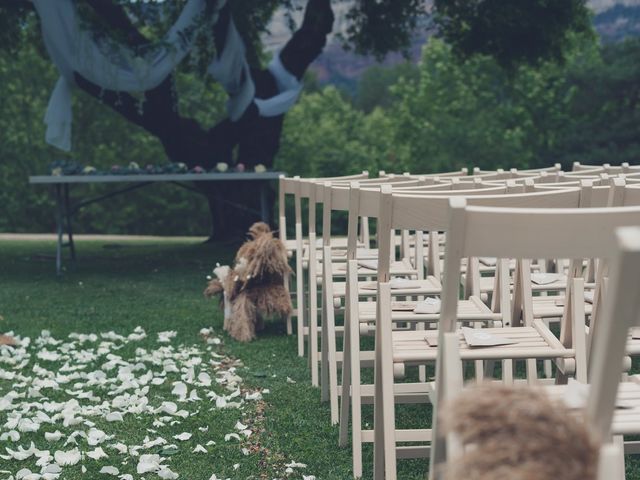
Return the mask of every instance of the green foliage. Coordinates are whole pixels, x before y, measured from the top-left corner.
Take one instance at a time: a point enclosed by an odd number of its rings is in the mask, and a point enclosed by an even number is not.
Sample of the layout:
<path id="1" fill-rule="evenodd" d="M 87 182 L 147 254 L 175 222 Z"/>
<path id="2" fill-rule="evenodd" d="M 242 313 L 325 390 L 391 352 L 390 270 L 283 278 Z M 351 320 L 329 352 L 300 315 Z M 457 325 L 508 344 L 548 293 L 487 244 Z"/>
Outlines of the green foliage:
<path id="1" fill-rule="evenodd" d="M 50 163 L 56 159 L 66 157 L 57 150 L 45 144 L 43 118 L 49 95 L 57 77 L 54 67 L 36 51 L 36 46 L 31 44 L 10 55 L 0 53 L 0 83 L 3 87 L 3 100 L 0 104 L 0 129 L 3 133 L 0 145 L 0 231 L 41 232 L 53 232 L 55 228 L 53 194 L 44 186 L 28 185 L 28 175 L 46 174 Z M 76 217 L 75 228 L 80 232 L 164 234 L 168 235 L 209 234 L 210 221 L 205 197 L 165 184 L 152 186 L 81 209 Z M 156 139 L 78 90 L 74 100 L 73 158 L 84 165 L 106 168 L 116 165 L 128 165 L 132 160 L 143 166 L 147 164 L 161 164 L 167 161 L 163 148 Z M 208 121 L 213 121 L 216 113 L 222 111 L 223 95 L 216 89 L 199 88 L 196 80 L 178 76 L 178 88 L 187 90 L 181 106 Z M 76 200 L 105 193 L 105 186 L 75 186 L 71 193 L 77 192 Z"/>
<path id="2" fill-rule="evenodd" d="M 417 83 L 401 81 L 394 89 L 399 98 L 397 105 L 389 112 L 396 120 L 395 144 L 408 146 L 406 153 L 414 171 L 429 172 L 453 170 L 465 166 L 477 166 L 484 169 L 500 167 L 522 168 L 548 162 L 548 148 L 553 142 L 553 131 L 568 120 L 567 103 L 571 97 L 571 91 L 557 72 L 560 67 L 548 63 L 539 69 L 523 66 L 510 78 L 491 57 L 477 55 L 460 63 L 455 60 L 450 47 L 438 41 L 432 41 L 425 50 L 420 68 L 420 77 Z"/>
<path id="3" fill-rule="evenodd" d="M 412 34 L 417 25 L 420 15 L 424 13 L 425 4 L 423 0 L 357 0 L 347 15 L 350 25 L 347 30 L 347 43 L 352 43 L 355 51 L 362 54 L 372 53 L 381 59 L 387 52 L 404 50 L 409 46 Z"/>
<path id="4" fill-rule="evenodd" d="M 364 170 L 424 173 L 455 170 L 465 166 L 485 169 L 506 168 L 535 168 L 562 162 L 567 168 L 575 159 L 587 163 L 636 163 L 640 153 L 640 124 L 638 120 L 640 73 L 640 40 L 600 48 L 590 35 L 571 36 L 565 62 L 546 61 L 536 66 L 522 65 L 507 73 L 490 55 L 476 55 L 460 61 L 451 47 L 438 40 L 430 40 L 415 74 L 397 75 L 394 69 L 375 68 L 361 80 L 368 99 L 366 103 L 357 97 L 353 106 L 330 87 L 319 93 L 304 96 L 286 119 L 281 152 L 275 165 L 292 175 L 315 176 L 352 174 Z M 387 78 L 397 78 L 395 84 L 387 86 Z"/>
<path id="5" fill-rule="evenodd" d="M 499 0 L 435 0 L 437 19 L 442 35 L 447 42 L 453 46 L 456 53 L 466 58 L 479 53 L 491 55 L 502 65 L 511 68 L 522 63 L 535 64 L 544 59 L 562 60 L 567 50 L 567 36 L 572 32 L 590 32 L 590 20 L 585 0 L 513 0 L 506 2 Z"/>
<path id="6" fill-rule="evenodd" d="M 576 160 L 585 163 L 609 163 L 614 164 L 622 162 L 638 163 L 640 159 L 640 39 L 636 38 L 616 44 L 605 45 L 600 56 L 575 64 L 569 73 L 569 81 L 576 87 L 576 96 L 572 106 L 572 121 L 567 123 L 564 137 L 559 147 L 559 157 L 566 165 Z"/>
<path id="7" fill-rule="evenodd" d="M 418 75 L 418 67 L 414 64 L 410 62 L 404 62 L 391 67 L 387 67 L 375 65 L 367 69 L 358 80 L 357 89 L 354 101 L 354 105 L 368 114 L 376 107 L 388 108 L 394 103 L 394 97 L 389 88 L 395 84 L 402 78 L 409 81 L 417 79 Z"/>

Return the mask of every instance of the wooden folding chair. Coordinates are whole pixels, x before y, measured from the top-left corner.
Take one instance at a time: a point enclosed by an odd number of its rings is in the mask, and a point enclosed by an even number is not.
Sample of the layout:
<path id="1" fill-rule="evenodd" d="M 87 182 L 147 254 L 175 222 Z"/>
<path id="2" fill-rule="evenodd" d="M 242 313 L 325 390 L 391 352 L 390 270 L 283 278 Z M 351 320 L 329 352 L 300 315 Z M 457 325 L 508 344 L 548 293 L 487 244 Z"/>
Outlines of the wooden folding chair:
<path id="1" fill-rule="evenodd" d="M 589 371 L 589 392 L 584 410 L 585 427 L 591 430 L 592 437 L 600 442 L 597 476 L 598 480 L 620 480 L 625 478 L 624 452 L 622 434 L 639 432 L 638 412 L 640 408 L 640 386 L 635 383 L 620 383 L 622 358 L 629 329 L 640 324 L 640 302 L 634 290 L 627 286 L 640 284 L 640 227 L 623 227 L 616 230 L 617 248 L 612 260 L 612 273 L 603 321 L 603 328 L 598 334 Z M 451 434 L 447 439 L 447 462 L 454 464 L 460 461 L 460 455 L 465 455 Z M 560 402 L 567 396 L 568 386 L 554 386 L 545 388 L 547 394 Z M 453 344 L 444 363 L 454 366 L 460 363 L 457 345 Z M 451 382 L 446 392 L 451 396 L 465 394 L 459 382 Z M 528 439 L 514 436 L 513 441 L 519 443 L 518 447 L 526 450 Z M 553 465 L 562 462 L 562 458 L 548 458 Z M 498 419 L 491 427 L 498 432 L 501 427 Z M 617 403 L 624 403 L 624 409 L 617 409 Z M 565 434 L 567 443 L 574 440 Z M 544 442 L 545 438 L 537 438 L 536 442 Z M 434 479 L 439 474 L 432 469 Z M 569 409 L 564 413 L 570 415 Z"/>
<path id="2" fill-rule="evenodd" d="M 559 370 L 565 374 L 575 371 L 578 380 L 586 381 L 586 343 L 584 339 L 584 313 L 581 309 L 582 301 L 579 297 L 583 280 L 575 277 L 572 282 L 573 289 L 567 292 L 568 304 L 567 313 L 571 314 L 572 322 L 567 322 L 559 340 L 539 322 L 526 327 L 514 327 L 509 331 L 490 331 L 495 335 L 503 335 L 518 339 L 518 344 L 484 348 L 480 351 L 471 350 L 456 332 L 456 308 L 459 293 L 455 290 L 461 258 L 471 255 L 481 255 L 520 258 L 571 258 L 575 259 L 604 258 L 611 255 L 614 229 L 626 225 L 640 225 L 640 207 L 628 207 L 617 209 L 522 209 L 467 206 L 464 200 L 452 198 L 450 220 L 452 241 L 447 244 L 446 268 L 443 286 L 443 302 L 438 339 L 434 409 L 433 439 L 431 453 L 431 472 L 437 472 L 437 465 L 446 458 L 446 441 L 438 434 L 437 407 L 448 395 L 448 387 L 459 385 L 462 380 L 459 362 L 446 364 L 450 359 L 492 358 L 512 359 L 517 358 L 528 359 L 528 367 L 531 359 L 550 358 L 555 360 Z M 423 353 L 406 354 L 407 350 L 393 337 L 388 348 L 380 353 L 380 367 L 388 370 L 397 358 L 419 358 Z M 383 444 L 376 446 L 376 470 L 387 469 L 387 478 L 395 478 L 395 459 L 383 457 Z M 393 444 L 392 431 L 386 431 L 386 425 L 381 422 L 379 435 L 387 447 Z M 390 388 L 381 382 L 381 389 Z M 392 422 L 389 418 L 385 418 L 388 425 Z M 383 404 L 382 412 L 389 408 Z"/>

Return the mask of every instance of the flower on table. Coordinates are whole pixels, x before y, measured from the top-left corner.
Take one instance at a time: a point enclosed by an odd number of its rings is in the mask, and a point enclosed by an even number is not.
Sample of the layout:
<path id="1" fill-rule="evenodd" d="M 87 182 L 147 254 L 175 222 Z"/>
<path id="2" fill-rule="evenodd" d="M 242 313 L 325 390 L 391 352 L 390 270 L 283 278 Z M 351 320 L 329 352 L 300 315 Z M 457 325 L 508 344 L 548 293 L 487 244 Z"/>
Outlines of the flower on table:
<path id="1" fill-rule="evenodd" d="M 92 166 L 85 166 L 82 171 L 84 174 L 88 174 L 95 173 L 96 171 L 96 169 Z"/>
<path id="2" fill-rule="evenodd" d="M 176 165 L 179 173 L 184 173 L 188 171 L 188 168 L 186 164 L 182 162 L 180 162 L 176 163 Z"/>
<path id="3" fill-rule="evenodd" d="M 194 167 L 192 171 L 194 172 L 192 173 L 198 173 L 198 174 L 207 172 L 205 170 L 205 169 L 198 165 Z"/>
<path id="4" fill-rule="evenodd" d="M 244 172 L 245 170 L 245 165 L 243 163 L 239 163 L 235 166 L 235 170 L 238 172 Z"/>
<path id="5" fill-rule="evenodd" d="M 131 161 L 133 162 L 130 162 L 128 168 L 131 170 L 138 170 L 140 169 L 139 165 L 135 162 Z"/>
<path id="6" fill-rule="evenodd" d="M 228 169 L 228 164 L 223 162 L 218 162 L 215 167 L 217 171 L 222 172 L 226 172 Z"/>
<path id="7" fill-rule="evenodd" d="M 51 170 L 51 175 L 54 176 L 61 176 L 62 174 L 62 168 L 60 167 L 56 167 Z"/>
<path id="8" fill-rule="evenodd" d="M 254 171 L 257 173 L 263 173 L 267 171 L 267 168 L 262 164 L 258 164 L 254 167 Z"/>

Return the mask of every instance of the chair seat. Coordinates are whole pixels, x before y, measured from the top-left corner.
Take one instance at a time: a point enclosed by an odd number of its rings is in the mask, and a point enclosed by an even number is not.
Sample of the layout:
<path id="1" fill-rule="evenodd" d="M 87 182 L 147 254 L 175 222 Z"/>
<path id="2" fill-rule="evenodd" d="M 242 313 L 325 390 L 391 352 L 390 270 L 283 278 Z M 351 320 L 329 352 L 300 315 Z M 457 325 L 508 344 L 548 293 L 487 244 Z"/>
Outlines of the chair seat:
<path id="1" fill-rule="evenodd" d="M 499 337 L 504 337 L 519 342 L 514 344 L 486 347 L 470 347 L 465 341 L 462 332 L 458 331 L 460 340 L 459 345 L 461 360 L 519 359 L 536 358 L 563 358 L 575 356 L 575 350 L 565 348 L 542 322 L 534 322 L 534 326 L 526 327 L 487 328 L 482 330 Z M 425 339 L 426 335 L 425 331 L 393 331 L 392 335 L 393 351 L 393 361 L 397 363 L 419 363 L 435 360 L 438 346 L 430 346 Z"/>
<path id="2" fill-rule="evenodd" d="M 565 298 L 564 296 L 536 296 L 532 298 L 532 309 L 534 318 L 549 318 L 560 317 L 563 315 Z M 591 315 L 592 311 L 592 304 L 585 302 L 585 315 Z"/>
<path id="3" fill-rule="evenodd" d="M 433 276 L 429 276 L 425 279 L 421 280 L 411 280 L 412 284 L 416 285 L 416 288 L 396 289 L 392 289 L 392 294 L 395 295 L 411 296 L 416 295 L 440 295 L 442 287 L 441 283 Z M 358 283 L 358 292 L 359 296 L 375 296 L 377 292 L 376 282 L 362 281 Z M 332 285 L 334 298 L 344 298 L 346 294 L 346 282 L 334 282 Z"/>
<path id="4" fill-rule="evenodd" d="M 619 384 L 617 402 L 631 408 L 615 408 L 612 424 L 612 433 L 615 435 L 625 435 L 640 434 L 640 386 L 635 378 L 630 377 L 632 381 L 622 382 Z M 566 395 L 567 385 L 550 385 L 543 388 L 553 400 L 561 400 Z"/>
<path id="5" fill-rule="evenodd" d="M 330 245 L 332 249 L 332 258 L 346 258 L 347 246 L 347 238 L 343 237 L 333 238 L 332 236 Z M 359 254 L 358 256 L 370 257 L 374 256 L 377 257 L 377 250 L 365 248 L 365 245 L 358 241 L 357 247 Z M 323 254 L 323 244 L 322 239 L 316 239 L 316 258 L 322 258 Z M 303 253 L 302 257 L 304 261 L 309 261 L 309 246 L 308 242 L 303 245 Z"/>
<path id="6" fill-rule="evenodd" d="M 390 274 L 393 276 L 417 276 L 417 271 L 410 262 L 408 258 L 401 260 L 391 262 L 390 269 Z M 332 269 L 334 277 L 346 277 L 346 263 L 335 263 Z M 366 268 L 362 266 L 359 266 L 357 274 L 361 277 L 369 277 L 367 276 L 375 277 L 377 274 L 377 268 Z M 318 276 L 322 277 L 322 268 L 319 264 L 318 271 Z M 365 260 L 373 261 L 376 259 L 362 259 Z"/>
<path id="7" fill-rule="evenodd" d="M 501 313 L 494 313 L 477 297 L 472 296 L 467 300 L 462 300 L 458 302 L 458 320 L 463 321 L 498 321 L 502 319 Z M 438 322 L 440 314 L 436 313 L 422 314 L 414 312 L 410 310 L 393 310 L 394 306 L 394 302 L 392 302 L 392 321 Z M 371 322 L 376 320 L 376 302 L 371 301 L 369 302 L 359 302 L 359 319 L 361 323 Z M 407 302 L 399 302 L 408 307 L 417 305 L 417 301 L 409 301 Z"/>

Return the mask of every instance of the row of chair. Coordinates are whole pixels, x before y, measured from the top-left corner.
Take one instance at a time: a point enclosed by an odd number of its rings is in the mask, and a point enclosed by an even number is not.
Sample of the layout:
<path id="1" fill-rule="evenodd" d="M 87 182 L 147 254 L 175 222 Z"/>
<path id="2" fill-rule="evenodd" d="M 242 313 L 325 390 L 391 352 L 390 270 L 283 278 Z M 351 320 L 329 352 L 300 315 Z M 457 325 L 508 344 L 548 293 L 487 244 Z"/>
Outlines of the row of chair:
<path id="1" fill-rule="evenodd" d="M 596 383 L 595 371 L 619 380 L 623 358 L 640 353 L 640 341 L 626 336 L 617 365 L 602 355 L 602 342 L 612 342 L 611 306 L 626 302 L 625 289 L 610 289 L 619 274 L 615 254 L 625 256 L 624 267 L 636 261 L 633 247 L 637 232 L 620 231 L 622 249 L 613 234 L 619 226 L 640 225 L 640 169 L 626 165 L 594 167 L 575 165 L 573 172 L 562 172 L 557 164 L 549 169 L 521 171 L 463 171 L 437 175 L 366 175 L 317 179 L 284 178 L 280 180 L 280 234 L 296 264 L 295 299 L 299 355 L 308 352 L 312 383 L 322 387 L 322 398 L 330 402 L 332 423 L 340 423 L 340 444 L 352 446 L 354 478 L 363 476 L 363 443 L 374 443 L 374 478 L 396 478 L 397 458 L 431 456 L 431 473 L 451 455 L 460 454 L 438 431 L 438 407 L 448 398 L 462 390 L 463 370 L 477 380 L 494 381 L 499 371 L 502 384 L 544 385 L 559 397 L 570 378 L 583 384 Z M 594 421 L 616 401 L 600 397 L 590 421 L 606 437 L 635 432 L 633 423 L 640 410 L 627 409 L 605 425 Z M 398 404 L 432 404 L 433 424 L 396 429 L 395 412 Z M 286 195 L 294 196 L 295 239 L 286 240 Z M 347 234 L 344 238 L 331 233 L 337 212 L 347 213 Z M 374 403 L 374 429 L 363 428 L 363 405 Z M 624 381 L 625 400 L 640 403 L 640 387 Z M 303 236 L 302 200 L 308 202 L 307 235 Z M 322 237 L 318 238 L 316 226 L 318 208 L 322 208 Z M 637 310 L 627 312 L 622 329 L 637 319 Z M 375 369 L 373 383 L 363 381 L 369 368 Z M 614 449 L 607 454 L 620 460 L 622 453 Z M 637 445 L 627 442 L 626 451 L 633 452 Z M 473 339 L 486 342 L 483 347 L 474 346 Z M 370 235 L 370 222 L 375 224 L 376 235 Z M 428 375 L 436 364 L 435 379 Z M 366 340 L 374 334 L 375 346 Z"/>

